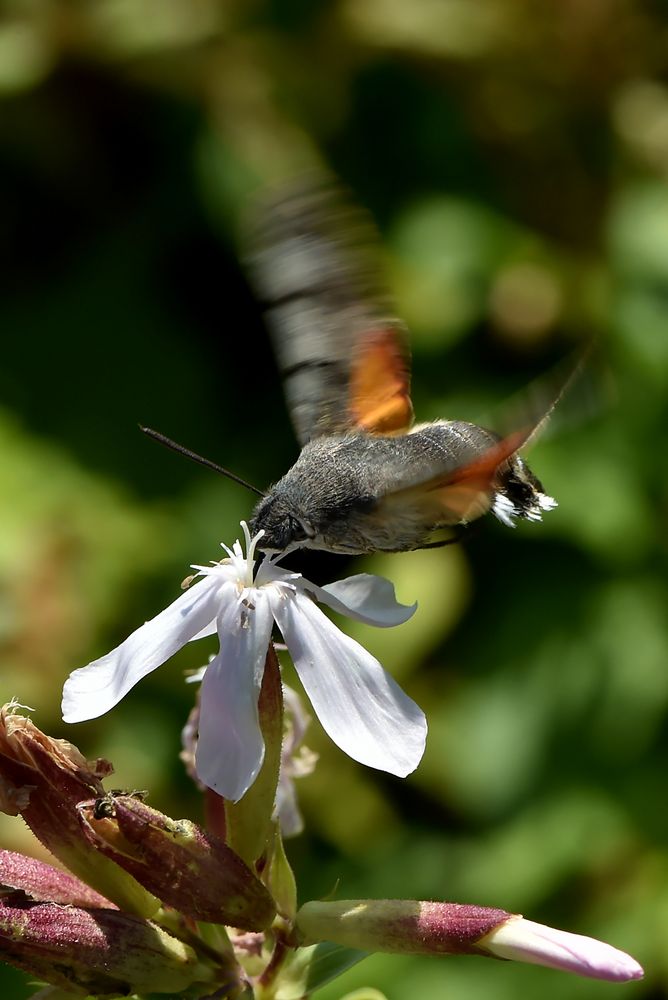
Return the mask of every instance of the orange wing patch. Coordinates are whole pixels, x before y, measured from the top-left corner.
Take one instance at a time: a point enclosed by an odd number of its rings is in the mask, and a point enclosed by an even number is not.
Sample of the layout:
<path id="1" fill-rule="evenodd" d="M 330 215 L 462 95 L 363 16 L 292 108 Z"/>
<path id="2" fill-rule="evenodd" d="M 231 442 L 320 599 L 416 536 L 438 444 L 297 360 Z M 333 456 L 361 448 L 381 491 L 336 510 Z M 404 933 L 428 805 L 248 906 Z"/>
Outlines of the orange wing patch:
<path id="1" fill-rule="evenodd" d="M 411 425 L 413 418 L 413 409 L 410 394 L 410 374 L 408 360 L 397 330 L 390 327 L 386 329 L 374 330 L 360 339 L 352 364 L 350 382 L 350 411 L 353 422 L 360 429 L 370 433 L 387 434 L 405 432 Z"/>
<path id="2" fill-rule="evenodd" d="M 494 481 L 500 466 L 522 447 L 533 431 L 532 427 L 512 433 L 488 449 L 481 457 L 426 485 L 426 491 L 434 496 L 439 507 L 459 521 L 470 521 L 482 515 L 489 509 Z"/>

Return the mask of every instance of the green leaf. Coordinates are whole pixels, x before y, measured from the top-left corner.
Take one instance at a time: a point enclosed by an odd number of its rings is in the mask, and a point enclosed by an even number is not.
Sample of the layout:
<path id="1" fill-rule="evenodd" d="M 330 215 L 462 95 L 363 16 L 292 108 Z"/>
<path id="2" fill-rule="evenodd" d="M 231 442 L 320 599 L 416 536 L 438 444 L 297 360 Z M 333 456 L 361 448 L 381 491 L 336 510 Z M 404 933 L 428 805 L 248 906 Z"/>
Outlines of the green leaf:
<path id="1" fill-rule="evenodd" d="M 341 946 L 328 942 L 322 942 L 315 945 L 297 949 L 293 958 L 285 967 L 281 974 L 281 981 L 275 993 L 275 1000 L 302 1000 L 303 997 L 310 996 L 317 990 L 333 980 L 367 957 L 369 953 Z"/>

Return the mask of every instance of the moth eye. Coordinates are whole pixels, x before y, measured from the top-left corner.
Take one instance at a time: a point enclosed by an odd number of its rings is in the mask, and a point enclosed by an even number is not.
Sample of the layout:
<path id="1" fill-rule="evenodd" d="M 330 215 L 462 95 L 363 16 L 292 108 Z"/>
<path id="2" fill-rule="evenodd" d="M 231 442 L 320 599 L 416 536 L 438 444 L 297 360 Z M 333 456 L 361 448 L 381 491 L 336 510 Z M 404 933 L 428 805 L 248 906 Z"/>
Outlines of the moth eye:
<path id="1" fill-rule="evenodd" d="M 295 517 L 290 517 L 290 533 L 293 541 L 303 541 L 315 537 L 316 532 L 312 525 L 308 522 Z"/>

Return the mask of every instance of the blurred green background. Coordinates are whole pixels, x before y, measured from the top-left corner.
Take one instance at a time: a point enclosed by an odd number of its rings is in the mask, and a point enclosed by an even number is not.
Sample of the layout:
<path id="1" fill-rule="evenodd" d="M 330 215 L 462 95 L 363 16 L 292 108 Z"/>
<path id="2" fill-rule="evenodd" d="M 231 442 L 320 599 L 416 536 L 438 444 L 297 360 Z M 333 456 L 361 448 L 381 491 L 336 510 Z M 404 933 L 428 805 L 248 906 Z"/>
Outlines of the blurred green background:
<path id="1" fill-rule="evenodd" d="M 616 997 L 664 997 L 668 978 L 668 611 L 666 515 L 668 511 L 668 5 L 660 0 L 332 0 L 4 0 L 0 22 L 1 361 L 0 366 L 0 633 L 3 695 L 33 706 L 37 725 L 115 763 L 117 785 L 151 790 L 151 803 L 176 816 L 200 816 L 200 802 L 178 759 L 179 735 L 194 693 L 183 685 L 183 670 L 205 662 L 209 647 L 193 647 L 139 685 L 108 718 L 68 729 L 59 720 L 60 688 L 69 671 L 110 648 L 176 596 L 190 563 L 215 559 L 219 540 L 233 541 L 253 502 L 242 490 L 144 440 L 136 423 L 148 423 L 264 487 L 282 474 L 297 454 L 261 317 L 238 263 L 237 228 L 249 195 L 257 186 L 321 161 L 340 175 L 379 223 L 390 285 L 413 336 L 415 404 L 418 417 L 479 418 L 571 352 L 594 340 L 608 390 L 588 419 L 567 399 L 554 432 L 536 445 L 530 463 L 561 505 L 540 524 L 509 530 L 489 518 L 466 546 L 352 562 L 328 556 L 303 558 L 304 573 L 326 581 L 365 568 L 391 577 L 402 600 L 421 604 L 412 622 L 388 633 L 346 626 L 373 651 L 428 713 L 428 751 L 417 773 L 404 782 L 355 766 L 312 727 L 308 743 L 322 755 L 317 772 L 299 785 L 308 832 L 289 845 L 303 900 L 329 895 L 434 898 L 501 906 L 542 922 L 603 938 L 634 954 L 647 968 L 646 981 L 621 988 L 546 970 L 474 959 L 371 958 L 318 995 L 333 1000 L 362 984 L 375 985 L 392 1000 Z M 22 823 L 0 817 L 3 846 L 39 853 Z M 29 996 L 26 978 L 2 968 L 8 997 Z"/>

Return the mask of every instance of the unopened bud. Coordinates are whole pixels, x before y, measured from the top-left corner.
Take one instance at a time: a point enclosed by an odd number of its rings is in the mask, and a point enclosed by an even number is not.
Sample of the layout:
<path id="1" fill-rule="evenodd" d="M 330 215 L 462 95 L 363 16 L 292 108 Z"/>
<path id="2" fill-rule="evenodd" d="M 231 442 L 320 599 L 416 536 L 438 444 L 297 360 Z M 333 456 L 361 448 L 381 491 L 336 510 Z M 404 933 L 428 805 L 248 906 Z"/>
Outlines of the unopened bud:
<path id="1" fill-rule="evenodd" d="M 79 812 L 84 832 L 97 849 L 126 870 L 149 891 L 181 913 L 197 920 L 230 925 L 248 930 L 266 929 L 275 916 L 275 906 L 267 889 L 251 870 L 221 839 L 188 820 L 173 820 L 132 795 L 116 795 L 80 805 Z"/>
<path id="2" fill-rule="evenodd" d="M 343 946 L 371 952 L 387 952 L 411 954 L 452 954 L 481 953 L 476 942 L 509 916 L 506 911 L 470 905 L 404 900 L 353 900 L 351 901 L 309 902 L 302 906 L 296 916 L 297 927 L 304 936 L 307 944 L 327 940 Z"/>
<path id="3" fill-rule="evenodd" d="M 192 949 L 150 922 L 110 909 L 90 909 L 31 901 L 21 892 L 14 892 L 0 897 L 0 953 L 5 961 L 59 988 L 75 994 L 102 996 L 114 996 L 148 992 L 174 995 L 195 983 L 207 984 L 213 980 L 213 970 L 201 963 Z"/>
<path id="4" fill-rule="evenodd" d="M 50 902 L 92 908 L 107 908 L 116 909 L 115 905 L 75 877 L 48 864 L 15 852 L 0 849 L 0 885 L 6 889 L 21 891 L 32 900 L 38 902 Z"/>
<path id="5" fill-rule="evenodd" d="M 409 954 L 476 954 L 528 962 L 609 981 L 624 981 L 643 977 L 643 970 L 632 957 L 600 941 L 546 927 L 499 909 L 461 904 L 391 900 L 358 900 L 333 902 L 308 902 L 298 911 L 296 922 L 306 944 L 325 941 L 370 952 L 391 952 Z"/>

